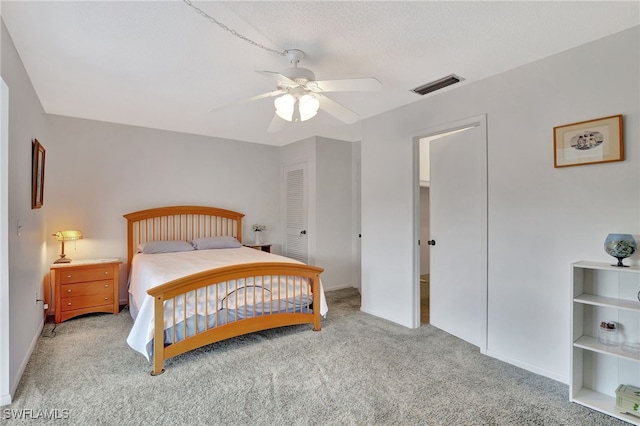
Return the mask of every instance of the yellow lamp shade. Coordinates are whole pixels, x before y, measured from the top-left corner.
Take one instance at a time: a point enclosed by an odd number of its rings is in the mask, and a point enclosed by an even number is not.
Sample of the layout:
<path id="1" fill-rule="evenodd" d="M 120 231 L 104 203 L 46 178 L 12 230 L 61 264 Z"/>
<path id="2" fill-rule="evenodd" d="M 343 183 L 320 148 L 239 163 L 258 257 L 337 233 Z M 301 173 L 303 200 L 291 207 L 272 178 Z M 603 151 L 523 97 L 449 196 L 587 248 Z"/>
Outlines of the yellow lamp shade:
<path id="1" fill-rule="evenodd" d="M 78 240 L 83 238 L 83 235 L 81 231 L 77 230 L 68 230 L 64 231 L 59 231 L 54 234 L 53 234 L 59 242 L 60 241 L 71 241 Z"/>

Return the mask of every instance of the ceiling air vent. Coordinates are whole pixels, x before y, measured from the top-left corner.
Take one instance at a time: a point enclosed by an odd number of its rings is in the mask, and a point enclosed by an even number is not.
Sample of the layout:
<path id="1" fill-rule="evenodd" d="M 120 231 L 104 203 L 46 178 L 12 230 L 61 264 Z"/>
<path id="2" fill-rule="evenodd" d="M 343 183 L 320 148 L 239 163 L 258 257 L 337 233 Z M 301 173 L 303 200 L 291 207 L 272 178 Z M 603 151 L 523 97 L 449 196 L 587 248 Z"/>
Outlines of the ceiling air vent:
<path id="1" fill-rule="evenodd" d="M 454 74 L 445 77 L 423 85 L 413 89 L 410 91 L 420 95 L 424 95 L 432 92 L 446 87 L 464 80 L 464 79 Z"/>

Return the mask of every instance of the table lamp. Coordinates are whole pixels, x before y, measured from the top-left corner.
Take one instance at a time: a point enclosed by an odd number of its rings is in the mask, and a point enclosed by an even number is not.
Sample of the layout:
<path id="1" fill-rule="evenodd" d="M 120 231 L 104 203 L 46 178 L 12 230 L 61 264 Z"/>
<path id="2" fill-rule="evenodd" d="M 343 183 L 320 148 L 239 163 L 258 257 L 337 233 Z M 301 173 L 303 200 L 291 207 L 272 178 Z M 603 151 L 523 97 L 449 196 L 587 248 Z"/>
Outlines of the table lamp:
<path id="1" fill-rule="evenodd" d="M 61 241 L 61 251 L 60 258 L 55 261 L 54 264 L 65 263 L 70 263 L 72 259 L 70 259 L 65 256 L 64 247 L 65 241 L 74 241 L 83 238 L 82 232 L 78 230 L 68 230 L 64 231 L 59 231 L 52 235 L 59 241 Z"/>

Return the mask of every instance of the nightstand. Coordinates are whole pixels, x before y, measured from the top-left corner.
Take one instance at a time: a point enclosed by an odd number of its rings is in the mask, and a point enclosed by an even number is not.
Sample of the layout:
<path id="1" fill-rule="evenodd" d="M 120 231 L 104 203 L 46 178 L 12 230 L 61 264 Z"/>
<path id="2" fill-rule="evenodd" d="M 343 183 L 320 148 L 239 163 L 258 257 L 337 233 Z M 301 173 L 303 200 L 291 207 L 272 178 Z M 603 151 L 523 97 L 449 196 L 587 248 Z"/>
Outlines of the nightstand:
<path id="1" fill-rule="evenodd" d="M 249 247 L 254 249 L 259 250 L 270 253 L 272 244 L 242 244 L 246 247 Z"/>
<path id="2" fill-rule="evenodd" d="M 104 312 L 118 314 L 119 310 L 119 268 L 122 261 L 118 259 L 92 259 L 90 260 L 75 260 L 70 263 L 52 264 L 50 270 L 50 279 L 54 289 L 55 323 L 59 323 L 79 315 L 98 312 Z"/>

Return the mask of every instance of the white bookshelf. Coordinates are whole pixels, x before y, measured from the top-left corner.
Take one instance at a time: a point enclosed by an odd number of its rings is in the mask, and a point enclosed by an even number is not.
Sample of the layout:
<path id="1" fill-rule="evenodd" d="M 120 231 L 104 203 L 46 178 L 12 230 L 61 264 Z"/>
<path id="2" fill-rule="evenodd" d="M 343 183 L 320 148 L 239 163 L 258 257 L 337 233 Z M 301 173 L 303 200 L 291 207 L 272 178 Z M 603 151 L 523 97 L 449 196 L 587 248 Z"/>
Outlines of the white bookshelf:
<path id="1" fill-rule="evenodd" d="M 571 318 L 572 324 L 571 341 L 570 400 L 636 425 L 640 425 L 640 417 L 620 412 L 616 409 L 616 398 L 615 391 L 620 383 L 640 387 L 640 353 L 622 349 L 622 343 L 640 343 L 640 267 L 636 266 L 622 268 L 606 263 L 582 261 L 572 264 Z M 601 344 L 598 339 L 598 330 L 601 321 L 616 321 L 619 326 L 618 333 L 619 345 L 615 346 Z"/>

